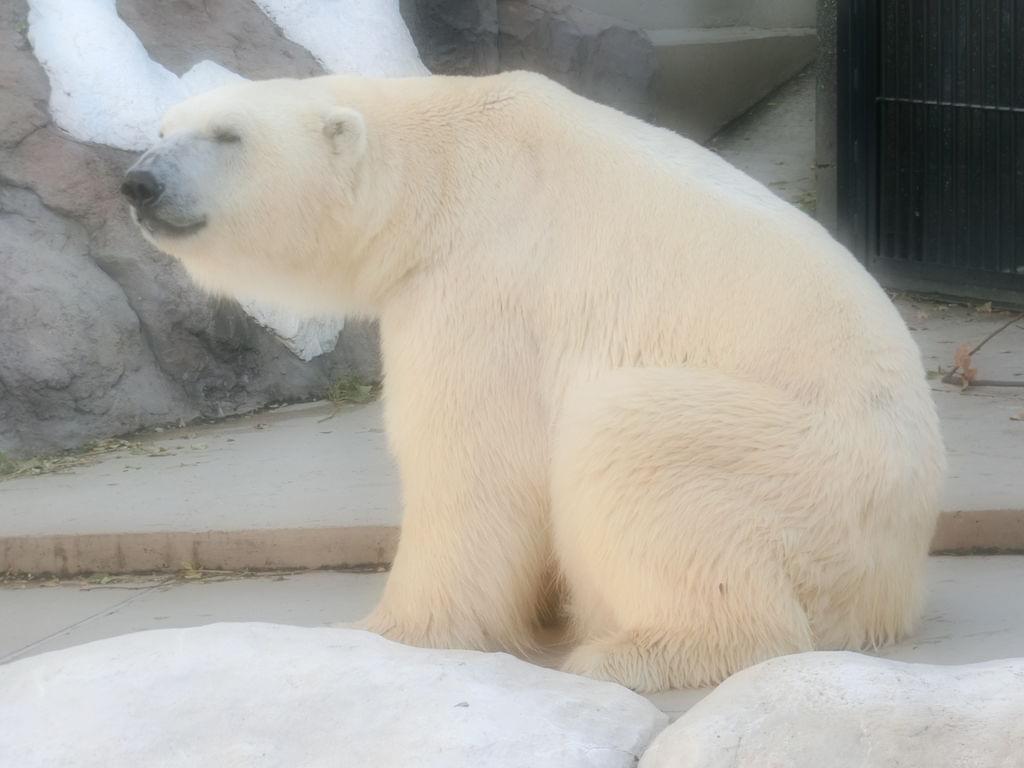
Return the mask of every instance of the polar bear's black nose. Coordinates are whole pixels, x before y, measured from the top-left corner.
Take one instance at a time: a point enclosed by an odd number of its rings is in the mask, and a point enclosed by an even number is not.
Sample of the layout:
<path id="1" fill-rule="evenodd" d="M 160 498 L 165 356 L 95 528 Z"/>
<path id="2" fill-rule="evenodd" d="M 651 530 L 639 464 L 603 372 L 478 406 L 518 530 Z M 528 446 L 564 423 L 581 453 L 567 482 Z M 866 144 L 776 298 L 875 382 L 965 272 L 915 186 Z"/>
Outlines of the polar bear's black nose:
<path id="1" fill-rule="evenodd" d="M 135 206 L 139 208 L 152 204 L 160 195 L 163 190 L 163 186 L 149 170 L 129 170 L 125 177 L 120 189 L 123 195 Z"/>

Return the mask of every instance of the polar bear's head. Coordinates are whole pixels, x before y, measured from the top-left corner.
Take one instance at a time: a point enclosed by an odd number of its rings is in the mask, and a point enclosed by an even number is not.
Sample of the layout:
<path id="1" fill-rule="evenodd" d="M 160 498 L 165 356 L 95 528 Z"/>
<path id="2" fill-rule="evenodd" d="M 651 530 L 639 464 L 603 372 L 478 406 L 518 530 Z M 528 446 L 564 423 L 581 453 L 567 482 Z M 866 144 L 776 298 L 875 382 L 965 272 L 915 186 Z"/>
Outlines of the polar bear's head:
<path id="1" fill-rule="evenodd" d="M 318 268 L 330 260 L 335 273 L 346 248 L 345 236 L 357 237 L 363 160 L 367 150 L 367 127 L 361 112 L 338 101 L 336 90 L 319 78 L 305 81 L 277 80 L 232 85 L 196 96 L 172 108 L 163 119 L 159 139 L 127 172 L 121 188 L 144 235 L 158 248 L 180 259 L 196 280 L 209 290 L 245 298 L 268 299 L 288 304 L 317 304 L 314 286 L 327 277 Z"/>

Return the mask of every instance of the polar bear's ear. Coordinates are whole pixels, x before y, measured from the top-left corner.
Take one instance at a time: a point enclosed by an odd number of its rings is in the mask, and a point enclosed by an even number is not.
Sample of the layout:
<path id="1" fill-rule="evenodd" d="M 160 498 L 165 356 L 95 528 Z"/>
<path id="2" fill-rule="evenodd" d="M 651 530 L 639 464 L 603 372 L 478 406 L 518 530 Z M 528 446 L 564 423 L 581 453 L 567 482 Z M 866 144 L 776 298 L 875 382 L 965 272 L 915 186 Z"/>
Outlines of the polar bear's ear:
<path id="1" fill-rule="evenodd" d="M 331 141 L 335 154 L 348 156 L 352 160 L 358 159 L 364 152 L 366 145 L 366 128 L 363 116 L 357 111 L 351 108 L 335 107 L 328 111 L 323 117 L 323 133 Z"/>

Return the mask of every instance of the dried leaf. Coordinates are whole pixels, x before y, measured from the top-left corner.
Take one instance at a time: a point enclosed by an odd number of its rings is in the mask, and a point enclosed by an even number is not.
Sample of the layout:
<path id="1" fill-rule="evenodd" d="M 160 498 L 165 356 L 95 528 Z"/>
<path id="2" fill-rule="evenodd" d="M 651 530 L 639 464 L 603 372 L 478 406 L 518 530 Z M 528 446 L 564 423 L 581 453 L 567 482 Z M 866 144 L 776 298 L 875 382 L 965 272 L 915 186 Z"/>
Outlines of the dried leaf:
<path id="1" fill-rule="evenodd" d="M 954 363 L 959 370 L 965 388 L 971 384 L 977 377 L 978 370 L 971 366 L 972 361 L 970 352 L 971 348 L 967 343 L 962 343 L 957 349 L 954 355 Z"/>
<path id="2" fill-rule="evenodd" d="M 1009 417 L 1010 420 L 1019 421 L 1024 421 L 1024 409 L 1016 414 Z"/>
<path id="3" fill-rule="evenodd" d="M 984 313 L 989 314 L 993 312 L 992 302 L 988 301 L 980 305 L 976 308 L 979 313 Z"/>
<path id="4" fill-rule="evenodd" d="M 194 563 L 186 561 L 182 563 L 182 569 L 178 572 L 179 577 L 188 580 L 200 579 L 203 575 L 202 569 Z"/>

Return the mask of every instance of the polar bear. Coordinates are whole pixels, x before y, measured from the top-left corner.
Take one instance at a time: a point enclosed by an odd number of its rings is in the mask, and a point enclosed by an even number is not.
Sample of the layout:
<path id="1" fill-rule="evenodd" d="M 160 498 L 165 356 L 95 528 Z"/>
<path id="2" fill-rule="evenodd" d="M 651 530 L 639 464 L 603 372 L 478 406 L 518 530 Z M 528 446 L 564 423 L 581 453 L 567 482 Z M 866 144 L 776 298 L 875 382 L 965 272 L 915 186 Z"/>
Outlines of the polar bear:
<path id="1" fill-rule="evenodd" d="M 145 235 L 211 291 L 317 313 L 342 312 L 380 318 L 388 440 L 400 468 L 404 513 L 400 546 L 381 601 L 362 626 L 404 643 L 434 647 L 529 650 L 552 611 L 565 618 L 573 643 L 564 668 L 645 691 L 706 685 L 770 656 L 819 648 L 864 648 L 905 636 L 915 622 L 945 459 L 938 424 L 917 348 L 892 303 L 857 261 L 812 220 L 695 143 L 584 99 L 536 74 L 509 73 L 490 77 L 375 80 L 335 76 L 234 85 L 198 96 L 168 111 L 159 140 L 128 172 L 122 188 Z"/>

